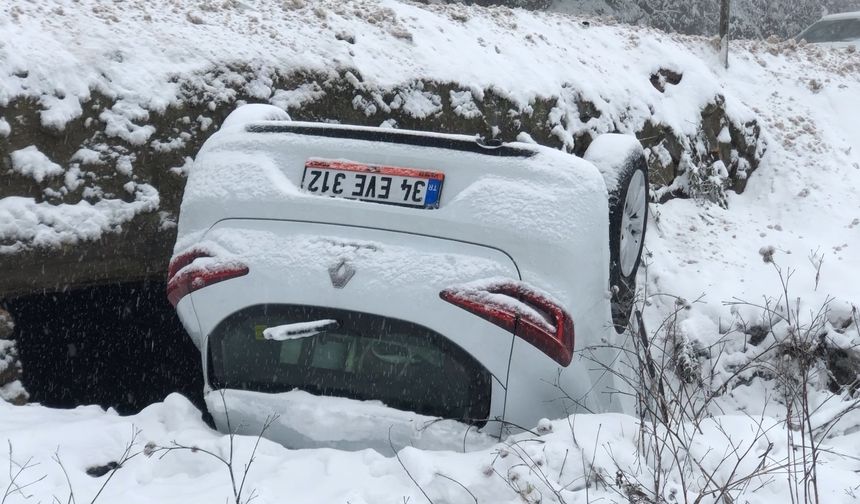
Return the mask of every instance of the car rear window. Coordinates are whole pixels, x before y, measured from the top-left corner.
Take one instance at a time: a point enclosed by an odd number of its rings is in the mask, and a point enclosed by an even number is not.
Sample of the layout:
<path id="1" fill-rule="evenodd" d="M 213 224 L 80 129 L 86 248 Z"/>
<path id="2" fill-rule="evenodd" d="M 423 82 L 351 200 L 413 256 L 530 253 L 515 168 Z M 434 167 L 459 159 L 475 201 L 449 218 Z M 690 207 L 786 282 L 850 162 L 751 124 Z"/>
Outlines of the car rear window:
<path id="1" fill-rule="evenodd" d="M 842 42 L 856 40 L 860 39 L 860 19 L 841 19 L 837 20 L 822 20 L 814 24 L 798 36 L 798 39 L 803 39 L 810 43 L 833 42 Z"/>
<path id="2" fill-rule="evenodd" d="M 246 309 L 230 316 L 217 327 L 210 338 L 210 384 L 216 388 L 229 388 L 265 392 L 282 392 L 299 389 L 318 395 L 336 396 L 364 400 L 378 400 L 394 408 L 482 425 L 489 414 L 491 385 L 489 372 L 467 353 L 443 336 L 424 327 L 404 321 L 365 313 L 295 305 L 262 305 Z M 266 340 L 261 333 L 268 327 L 334 318 L 341 326 L 316 335 L 282 341 Z"/>

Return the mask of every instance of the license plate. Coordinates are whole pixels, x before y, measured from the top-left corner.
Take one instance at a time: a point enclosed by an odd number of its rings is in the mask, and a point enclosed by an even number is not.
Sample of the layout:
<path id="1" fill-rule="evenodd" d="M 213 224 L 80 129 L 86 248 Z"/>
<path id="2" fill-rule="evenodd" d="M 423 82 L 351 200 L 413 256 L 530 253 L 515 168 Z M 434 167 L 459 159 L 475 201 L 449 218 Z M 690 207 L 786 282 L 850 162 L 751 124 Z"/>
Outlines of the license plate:
<path id="1" fill-rule="evenodd" d="M 444 176 L 442 172 L 409 168 L 375 165 L 344 161 L 311 159 L 306 162 L 301 188 L 313 194 L 422 208 L 438 208 Z"/>

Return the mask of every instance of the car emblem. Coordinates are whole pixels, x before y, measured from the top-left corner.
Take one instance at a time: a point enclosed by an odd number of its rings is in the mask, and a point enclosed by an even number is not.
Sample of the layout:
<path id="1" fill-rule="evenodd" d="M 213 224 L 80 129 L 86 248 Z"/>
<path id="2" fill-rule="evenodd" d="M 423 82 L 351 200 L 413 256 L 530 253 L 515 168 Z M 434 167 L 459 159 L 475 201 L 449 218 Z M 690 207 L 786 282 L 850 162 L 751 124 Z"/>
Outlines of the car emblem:
<path id="1" fill-rule="evenodd" d="M 330 279 L 333 286 L 338 289 L 344 288 L 355 274 L 356 270 L 348 263 L 346 259 L 341 259 L 339 263 L 330 267 L 329 270 Z"/>

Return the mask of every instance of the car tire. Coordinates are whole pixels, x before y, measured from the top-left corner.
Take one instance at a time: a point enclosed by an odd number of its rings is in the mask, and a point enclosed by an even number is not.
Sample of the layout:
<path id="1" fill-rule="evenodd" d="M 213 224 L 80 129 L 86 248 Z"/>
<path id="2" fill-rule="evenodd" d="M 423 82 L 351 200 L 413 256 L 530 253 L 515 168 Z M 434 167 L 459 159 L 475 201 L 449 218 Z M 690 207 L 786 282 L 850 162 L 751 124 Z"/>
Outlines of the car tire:
<path id="1" fill-rule="evenodd" d="M 585 158 L 593 162 L 603 174 L 608 190 L 609 216 L 610 279 L 612 324 L 619 335 L 627 329 L 634 304 L 636 288 L 636 276 L 641 259 L 647 222 L 649 194 L 648 167 L 641 145 L 634 137 L 625 135 L 603 135 L 595 140 L 586 153 Z"/>

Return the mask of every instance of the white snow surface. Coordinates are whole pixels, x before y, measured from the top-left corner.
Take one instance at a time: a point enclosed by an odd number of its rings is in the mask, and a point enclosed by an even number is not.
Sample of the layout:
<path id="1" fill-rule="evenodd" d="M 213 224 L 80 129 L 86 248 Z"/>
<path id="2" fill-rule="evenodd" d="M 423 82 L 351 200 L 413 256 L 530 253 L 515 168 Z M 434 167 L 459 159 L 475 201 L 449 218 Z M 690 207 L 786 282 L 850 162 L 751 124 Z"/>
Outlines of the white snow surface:
<path id="1" fill-rule="evenodd" d="M 4 385 L 0 386 L 0 401 L 11 401 L 16 399 L 21 396 L 27 397 L 27 392 L 20 380 L 15 380 Z"/>
<path id="2" fill-rule="evenodd" d="M 37 1 L 12 0 L 2 29 L 5 35 L 0 66 L 0 104 L 16 96 L 31 96 L 42 103 L 44 124 L 57 127 L 81 113 L 79 101 L 97 90 L 119 100 L 104 121 L 118 121 L 116 135 L 129 135 L 129 142 L 146 132 L 126 131 L 127 122 L 146 122 L 146 110 L 160 110 L 179 99 L 180 88 L 175 76 L 190 77 L 202 85 L 212 64 L 242 62 L 263 70 L 257 79 L 248 83 L 248 90 L 266 101 L 274 95 L 264 69 L 278 67 L 328 72 L 354 68 L 361 71 L 361 81 L 382 88 L 424 78 L 456 82 L 476 92 L 495 86 L 517 104 L 527 106 L 534 97 L 556 94 L 568 82 L 608 113 L 601 121 L 617 120 L 622 113 L 644 121 L 652 106 L 656 117 L 683 132 L 695 126 L 686 121 L 719 90 L 708 64 L 691 55 L 686 41 L 653 31 L 645 38 L 625 27 L 593 24 L 586 29 L 575 18 L 507 9 L 485 9 L 463 6 L 429 6 L 385 0 L 299 2 L 208 3 L 206 10 L 191 2 L 133 0 L 119 4 L 109 0 Z M 664 95 L 652 88 L 647 77 L 663 63 L 684 72 L 688 84 Z M 433 99 L 417 89 L 403 100 L 419 116 L 434 111 Z M 356 33 L 354 45 L 335 37 L 341 31 Z M 607 51 L 625 55 L 620 58 L 603 58 Z M 624 75 L 629 78 L 615 80 L 608 75 Z"/>
<path id="3" fill-rule="evenodd" d="M 437 418 L 391 408 L 378 401 L 361 401 L 347 398 L 318 396 L 299 390 L 276 394 L 262 394 L 238 390 L 226 390 L 223 399 L 218 392 L 206 395 L 207 404 L 216 417 L 223 417 L 225 403 L 234 416 L 231 422 L 246 425 L 239 430 L 244 434 L 258 434 L 262 420 L 272 415 L 273 407 L 281 411 L 268 432 L 275 439 L 289 439 L 295 443 L 291 448 L 315 447 L 328 445 L 354 450 L 372 448 L 382 454 L 393 455 L 392 447 L 397 450 L 407 447 L 429 448 L 433 450 L 466 451 L 488 448 L 498 442 L 494 438 L 455 420 Z"/>
<path id="4" fill-rule="evenodd" d="M 113 231 L 139 213 L 157 210 L 160 200 L 158 192 L 150 185 L 129 183 L 130 192 L 134 195 L 133 201 L 129 203 L 119 199 L 106 199 L 91 203 L 84 200 L 74 204 L 53 205 L 24 197 L 7 197 L 0 200 L 0 254 L 19 252 L 33 246 L 40 247 L 55 247 L 65 244 L 73 244 L 81 241 L 98 239 L 104 233 Z"/>
<path id="5" fill-rule="evenodd" d="M 38 182 L 42 182 L 45 178 L 59 175 L 64 173 L 63 167 L 53 162 L 33 145 L 24 148 L 14 151 L 10 154 L 12 170 L 26 176 L 29 176 Z"/>
<path id="6" fill-rule="evenodd" d="M 610 193 L 617 189 L 619 171 L 625 164 L 631 156 L 642 152 L 642 146 L 634 135 L 604 134 L 594 139 L 584 154 L 584 158 L 596 166 L 603 176 L 606 186 Z"/>
<path id="7" fill-rule="evenodd" d="M 260 104 L 248 104 L 234 110 L 224 121 L 221 126 L 221 129 L 225 129 L 245 126 L 248 122 L 269 121 L 290 121 L 290 116 L 284 110 L 274 105 Z"/>
<path id="8" fill-rule="evenodd" d="M 268 231 L 227 227 L 220 227 L 212 230 L 198 246 L 213 252 L 217 259 L 198 259 L 186 268 L 204 267 L 210 262 L 217 265 L 228 264 L 230 260 L 246 261 L 263 269 L 296 271 L 295 278 L 314 270 L 324 271 L 346 253 L 355 267 L 365 272 L 362 290 L 368 295 L 390 289 L 413 287 L 422 280 L 432 279 L 434 292 L 438 292 L 438 286 L 446 287 L 477 276 L 505 277 L 511 274 L 509 263 L 502 264 L 490 259 L 468 255 L 421 250 L 413 247 L 349 240 L 341 242 L 334 238 L 299 234 L 284 236 Z"/>
<path id="9" fill-rule="evenodd" d="M 459 6 L 423 6 L 391 1 L 224 3 L 204 9 L 193 3 L 128 1 L 30 2 L 11 0 L 9 17 L 0 17 L 0 104 L 17 95 L 31 96 L 42 103 L 44 124 L 59 126 L 80 112 L 79 100 L 95 89 L 121 100 L 114 114 L 139 121 L 141 106 L 157 111 L 178 98 L 177 84 L 168 77 L 206 69 L 213 62 L 242 60 L 256 67 L 308 68 L 319 71 L 356 66 L 365 81 L 381 87 L 419 78 L 449 79 L 476 91 L 494 85 L 517 104 L 556 91 L 568 80 L 606 112 L 598 121 L 632 124 L 651 115 L 686 132 L 715 90 L 724 93 L 730 114 L 758 120 L 769 141 L 767 154 L 742 195 L 730 194 L 727 208 L 687 199 L 652 206 L 641 283 L 649 297 L 645 323 L 653 329 L 675 308 L 678 295 L 693 304 L 681 312 L 678 327 L 683 337 L 702 346 L 712 345 L 739 315 L 756 320 L 761 310 L 727 305 L 734 297 L 761 304 L 763 296 L 779 296 L 783 291 L 772 263 L 764 262 L 759 250 L 771 251 L 779 267 L 795 269 L 788 291 L 803 317 L 833 297 L 827 323 L 842 327 L 860 303 L 860 127 L 860 54 L 843 48 L 733 41 L 728 70 L 719 66 L 716 50 L 707 40 L 669 35 L 646 29 L 596 23 L 586 29 L 571 17 Z M 654 464 L 637 451 L 637 419 L 625 415 L 581 415 L 541 424 L 542 436 L 528 433 L 475 452 L 400 450 L 399 460 L 373 451 L 288 450 L 264 439 L 249 473 L 249 487 L 257 490 L 260 502 L 335 502 L 374 503 L 426 501 L 413 479 L 434 502 L 475 502 L 463 486 L 481 502 L 629 502 L 611 483 L 618 469 L 643 476 Z M 39 501 L 66 500 L 69 489 L 55 454 L 64 462 L 78 501 L 90 500 L 105 481 L 85 475 L 86 467 L 118 459 L 138 427 L 138 451 L 148 441 L 167 446 L 173 441 L 222 454 L 229 452 L 229 437 L 209 430 L 187 400 L 174 395 L 134 416 L 124 417 L 91 406 L 68 410 L 0 405 L 0 445 L 11 442 L 13 460 L 39 462 L 24 481 L 47 477 L 25 490 Z M 705 421 L 691 452 L 724 479 L 735 464 L 719 465 L 724 454 L 750 452 L 740 463 L 743 472 L 763 461 L 783 461 L 790 450 L 782 411 L 765 383 L 754 381 L 722 399 L 723 414 Z M 162 457 L 136 456 L 117 472 L 98 502 L 221 502 L 232 496 L 225 467 L 204 453 L 179 450 Z M 856 414 L 843 417 L 824 439 L 817 479 L 824 503 L 858 502 L 860 421 Z M 0 201 L 0 237 L 56 243 L 52 222 L 67 222 L 64 208 L 52 214 L 29 199 L 9 198 Z M 783 472 L 749 482 L 739 503 L 791 502 Z M 660 94 L 647 83 L 648 74 L 662 66 L 684 73 L 682 82 Z M 816 426 L 835 417 L 840 406 L 815 393 Z M 114 223 L 93 208 L 74 206 L 88 215 L 95 235 Z M 252 437 L 236 437 L 236 458 L 244 465 L 256 440 Z M 845 348 L 860 344 L 860 333 L 849 331 L 826 336 Z M 718 369 L 743 356 L 743 351 L 730 345 Z M 272 93 L 270 100 L 301 104 L 302 96 Z M 83 233 L 68 219 L 63 236 L 79 240 Z M 337 30 L 355 34 L 355 45 L 334 38 Z M 708 483 L 699 472 L 691 481 L 694 488 Z M 465 114 L 472 113 L 464 96 L 457 96 Z M 266 96 L 266 83 L 253 83 L 260 96 Z M 307 20 L 325 17 L 326 29 Z M 5 488 L 10 477 L 1 471 L 0 488 Z M 8 453 L 1 454 L 0 466 L 7 466 Z M 558 115 L 572 111 L 560 103 Z M 25 501 L 15 492 L 10 502 Z"/>
<path id="10" fill-rule="evenodd" d="M 371 450 L 347 452 L 328 449 L 290 450 L 264 439 L 260 441 L 245 484 L 245 495 L 255 494 L 259 503 L 282 503 L 286 495 L 293 503 L 346 502 L 372 504 L 422 502 L 422 491 L 435 502 L 464 503 L 477 501 L 505 504 L 540 502 L 629 502 L 608 484 L 594 484 L 595 479 L 613 480 L 618 469 L 647 477 L 648 461 L 637 455 L 638 420 L 625 414 L 574 415 L 564 420 L 542 421 L 536 429 L 477 451 L 424 451 L 409 447 L 400 450 L 397 457 Z M 19 484 L 36 481 L 25 489 L 34 501 L 67 500 L 71 485 L 77 501 L 91 501 L 108 477 L 92 478 L 84 470 L 119 459 L 133 438 L 132 457 L 115 473 L 96 502 L 210 503 L 232 499 L 229 472 L 212 454 L 227 458 L 231 450 L 231 437 L 210 430 L 202 421 L 199 412 L 184 398 L 175 394 L 135 415 L 126 418 L 90 405 L 64 411 L 35 405 L 16 407 L 0 403 L 0 442 L 11 447 L 11 459 L 22 465 L 27 461 L 40 464 L 21 472 Z M 701 423 L 701 436 L 689 452 L 722 479 L 735 470 L 736 454 L 750 451 L 735 471 L 747 475 L 761 462 L 784 458 L 786 450 L 784 426 L 776 420 L 737 416 L 719 416 Z M 842 490 L 860 484 L 856 462 L 847 462 L 841 454 L 856 453 L 860 440 L 857 433 L 828 446 L 817 476 L 824 503 L 854 503 Z M 758 486 L 780 476 L 776 473 L 753 479 L 746 503 L 757 504 L 780 502 L 782 495 L 777 484 Z M 236 474 L 239 479 L 257 441 L 255 436 L 235 436 L 232 447 Z M 350 431 L 350 426 L 321 425 L 332 434 Z M 167 453 L 158 450 L 175 444 L 189 447 Z M 291 422 L 311 420 L 298 409 Z M 30 502 L 14 491 L 10 502 Z M 4 489 L 9 480 L 5 470 L 0 476 Z M 694 487 L 705 484 L 703 478 L 692 481 Z M 357 419 L 363 408 L 351 408 Z M 719 462 L 728 455 L 729 464 Z"/>

